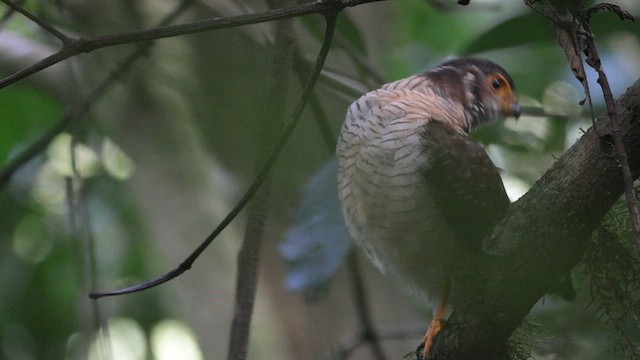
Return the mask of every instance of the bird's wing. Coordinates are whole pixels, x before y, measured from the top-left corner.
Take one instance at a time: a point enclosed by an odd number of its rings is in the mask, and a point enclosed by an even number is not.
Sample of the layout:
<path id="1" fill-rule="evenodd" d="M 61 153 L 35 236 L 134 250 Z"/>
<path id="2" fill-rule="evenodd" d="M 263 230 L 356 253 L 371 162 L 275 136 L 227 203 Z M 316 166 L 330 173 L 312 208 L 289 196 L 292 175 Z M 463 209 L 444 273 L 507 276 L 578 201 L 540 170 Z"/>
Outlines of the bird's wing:
<path id="1" fill-rule="evenodd" d="M 486 233 L 500 221 L 510 203 L 504 188 L 499 172 L 482 147 L 465 134 L 457 131 L 443 123 L 436 121 L 431 121 L 423 127 L 422 137 L 425 150 L 430 154 L 429 161 L 423 168 L 422 172 L 425 179 L 435 190 L 436 201 L 447 221 L 455 231 L 459 239 L 475 246 L 479 246 Z"/>

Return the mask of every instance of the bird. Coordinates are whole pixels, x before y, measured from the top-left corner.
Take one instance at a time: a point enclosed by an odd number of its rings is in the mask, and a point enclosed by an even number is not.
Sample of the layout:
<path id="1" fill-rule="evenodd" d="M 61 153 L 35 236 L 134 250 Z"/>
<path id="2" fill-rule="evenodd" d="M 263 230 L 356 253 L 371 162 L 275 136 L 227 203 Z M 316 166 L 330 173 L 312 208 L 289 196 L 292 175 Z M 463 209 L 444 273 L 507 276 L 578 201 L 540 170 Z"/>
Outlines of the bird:
<path id="1" fill-rule="evenodd" d="M 506 70 L 489 60 L 469 57 L 449 60 L 425 72 L 392 82 L 365 94 L 350 105 L 336 147 L 338 162 L 338 198 L 350 237 L 359 245 L 378 269 L 435 304 L 433 318 L 422 341 L 420 355 L 424 360 L 429 357 L 437 334 L 444 325 L 448 302 L 456 270 L 466 262 L 481 254 L 482 239 L 502 218 L 510 204 L 498 170 L 482 147 L 469 134 L 480 126 L 520 115 L 520 107 L 515 84 Z"/>

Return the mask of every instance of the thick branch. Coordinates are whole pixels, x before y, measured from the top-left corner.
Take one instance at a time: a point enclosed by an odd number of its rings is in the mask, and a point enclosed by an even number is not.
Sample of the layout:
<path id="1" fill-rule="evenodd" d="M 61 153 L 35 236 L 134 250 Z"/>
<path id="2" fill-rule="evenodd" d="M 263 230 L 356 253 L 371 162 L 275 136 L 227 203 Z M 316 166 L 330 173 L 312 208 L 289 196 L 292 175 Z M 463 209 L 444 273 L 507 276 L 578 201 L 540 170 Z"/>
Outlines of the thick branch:
<path id="1" fill-rule="evenodd" d="M 486 248 L 494 257 L 485 261 L 478 272 L 483 277 L 480 287 L 464 279 L 457 284 L 457 307 L 437 341 L 432 359 L 465 359 L 469 358 L 498 359 L 506 358 L 506 340 L 541 297 L 557 289 L 559 277 L 574 267 L 582 256 L 585 244 L 608 210 L 624 191 L 622 172 L 610 149 L 602 149 L 595 131 L 591 129 L 550 168 L 528 193 L 510 207 L 505 218 L 487 241 Z M 637 81 L 616 103 L 622 133 L 632 172 L 637 176 L 640 172 L 640 81 Z M 604 118 L 596 123 L 600 135 L 610 134 L 612 130 L 608 119 Z M 459 294 L 466 294 L 469 298 L 461 299 Z"/>

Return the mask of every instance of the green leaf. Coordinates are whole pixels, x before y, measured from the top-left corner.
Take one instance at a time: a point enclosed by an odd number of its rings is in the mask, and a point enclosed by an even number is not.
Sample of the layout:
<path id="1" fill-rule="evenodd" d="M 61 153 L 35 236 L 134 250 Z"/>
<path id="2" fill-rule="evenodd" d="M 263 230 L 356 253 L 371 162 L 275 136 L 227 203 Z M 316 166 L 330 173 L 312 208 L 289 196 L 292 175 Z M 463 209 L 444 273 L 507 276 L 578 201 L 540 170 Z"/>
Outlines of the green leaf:
<path id="1" fill-rule="evenodd" d="M 101 150 L 103 165 L 107 173 L 113 177 L 120 180 L 129 179 L 135 168 L 135 164 L 127 154 L 109 138 L 105 138 L 103 142 Z"/>
<path id="2" fill-rule="evenodd" d="M 547 22 L 540 14 L 529 12 L 523 15 L 517 16 L 506 21 L 496 26 L 481 34 L 473 40 L 462 50 L 461 54 L 465 55 L 510 47 L 547 41 L 556 41 Z"/>
<path id="3" fill-rule="evenodd" d="M 461 55 L 465 55 L 522 45 L 546 42 L 556 42 L 555 37 L 551 31 L 550 22 L 540 14 L 530 11 L 522 15 L 514 17 L 496 26 L 481 34 L 473 40 L 462 50 Z M 621 31 L 638 31 L 638 24 L 632 24 L 628 22 L 621 21 L 615 14 L 607 13 L 603 13 L 593 17 L 591 24 L 591 29 L 594 34 L 599 37 L 608 36 Z"/>
<path id="4" fill-rule="evenodd" d="M 58 174 L 69 177 L 73 176 L 74 173 L 82 177 L 89 177 L 94 175 L 99 171 L 100 167 L 99 158 L 95 151 L 88 146 L 81 143 L 74 143 L 71 135 L 67 133 L 61 133 L 52 140 L 47 150 L 49 161 Z M 72 147 L 74 152 L 72 159 Z"/>
<path id="5" fill-rule="evenodd" d="M 12 86 L 2 90 L 0 94 L 0 109 L 2 109 L 2 119 L 0 122 L 0 164 L 6 163 L 12 150 L 19 146 L 26 146 L 26 144 L 44 131 L 62 115 L 62 107 L 60 103 L 46 93 L 34 89 L 16 86 Z"/>

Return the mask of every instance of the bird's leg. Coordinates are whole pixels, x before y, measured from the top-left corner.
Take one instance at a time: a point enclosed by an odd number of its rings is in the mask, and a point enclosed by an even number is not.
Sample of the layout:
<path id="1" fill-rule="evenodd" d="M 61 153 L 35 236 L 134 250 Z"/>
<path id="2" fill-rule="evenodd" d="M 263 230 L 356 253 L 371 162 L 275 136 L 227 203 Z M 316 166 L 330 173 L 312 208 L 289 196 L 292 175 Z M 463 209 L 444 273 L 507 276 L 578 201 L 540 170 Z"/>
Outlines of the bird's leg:
<path id="1" fill-rule="evenodd" d="M 447 305 L 450 288 L 450 283 L 447 283 L 443 288 L 438 304 L 438 306 L 433 318 L 423 340 L 424 348 L 423 347 L 422 359 L 427 360 L 429 356 L 436 336 L 442 328 Z"/>

